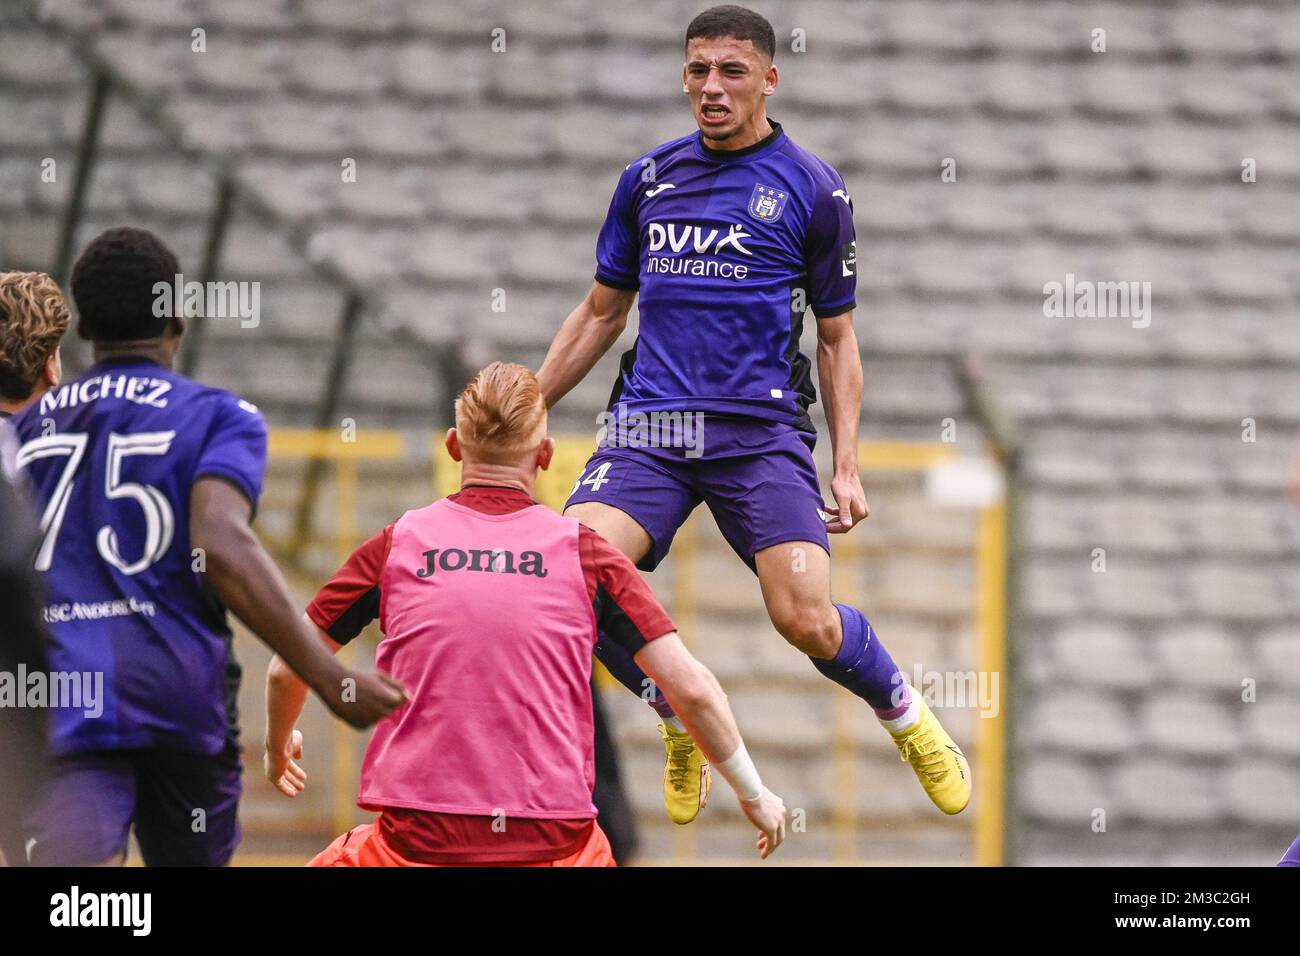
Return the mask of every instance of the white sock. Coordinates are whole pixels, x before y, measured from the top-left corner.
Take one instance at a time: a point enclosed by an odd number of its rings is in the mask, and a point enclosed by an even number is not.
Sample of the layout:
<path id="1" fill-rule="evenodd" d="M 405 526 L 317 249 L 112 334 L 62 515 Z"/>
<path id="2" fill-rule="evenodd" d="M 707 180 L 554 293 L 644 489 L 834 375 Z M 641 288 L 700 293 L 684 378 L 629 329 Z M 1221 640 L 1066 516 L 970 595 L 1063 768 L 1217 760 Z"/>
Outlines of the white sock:
<path id="1" fill-rule="evenodd" d="M 917 690 L 909 686 L 911 697 L 907 710 L 897 718 L 879 721 L 889 732 L 896 734 L 913 726 L 919 722 L 921 714 L 921 695 Z"/>
<path id="2" fill-rule="evenodd" d="M 664 722 L 667 727 L 678 733 L 685 733 L 686 729 L 677 716 L 674 716 L 664 719 Z"/>

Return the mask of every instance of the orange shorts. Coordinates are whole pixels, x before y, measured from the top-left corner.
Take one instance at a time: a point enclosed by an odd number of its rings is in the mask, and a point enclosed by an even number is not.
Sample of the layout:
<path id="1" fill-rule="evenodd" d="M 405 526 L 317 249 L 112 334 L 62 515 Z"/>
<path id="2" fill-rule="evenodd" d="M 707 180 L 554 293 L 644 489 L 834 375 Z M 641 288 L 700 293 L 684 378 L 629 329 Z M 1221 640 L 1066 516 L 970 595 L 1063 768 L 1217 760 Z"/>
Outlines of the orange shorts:
<path id="1" fill-rule="evenodd" d="M 409 861 L 397 854 L 387 843 L 375 823 L 365 823 L 340 836 L 309 862 L 308 867 L 383 867 L 472 866 L 477 864 L 429 864 Z M 492 865 L 531 867 L 616 867 L 608 839 L 598 824 L 593 823 L 591 835 L 585 844 L 576 852 L 566 857 L 551 861 L 496 864 Z"/>

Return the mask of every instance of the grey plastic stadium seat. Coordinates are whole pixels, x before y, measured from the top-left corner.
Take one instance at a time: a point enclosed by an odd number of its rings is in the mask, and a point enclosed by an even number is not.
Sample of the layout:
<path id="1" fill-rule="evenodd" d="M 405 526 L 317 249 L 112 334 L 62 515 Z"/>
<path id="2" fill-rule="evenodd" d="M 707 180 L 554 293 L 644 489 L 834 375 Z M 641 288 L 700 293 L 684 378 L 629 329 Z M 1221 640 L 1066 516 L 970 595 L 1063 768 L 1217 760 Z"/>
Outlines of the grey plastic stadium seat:
<path id="1" fill-rule="evenodd" d="M 594 270 L 594 255 L 590 233 L 575 232 L 533 232 L 516 238 L 507 249 L 497 249 L 497 256 L 507 257 L 515 275 L 523 279 L 540 283 L 562 285 L 584 291 L 589 287 L 588 278 Z"/>
<path id="2" fill-rule="evenodd" d="M 1093 685 L 1121 690 L 1138 690 L 1149 686 L 1158 675 L 1153 672 L 1149 656 L 1142 644 L 1127 628 L 1098 621 L 1070 623 L 1058 630 L 1051 641 L 1058 673 L 1084 685 Z M 1082 573 L 1091 575 L 1085 565 Z"/>
<path id="3" fill-rule="evenodd" d="M 595 237 L 608 209 L 612 194 L 613 182 L 607 184 L 584 175 L 575 170 L 553 163 L 541 168 L 529 170 L 526 175 L 521 177 L 528 187 L 527 207 L 546 224 L 556 226 L 587 228 L 592 238 L 593 258 L 595 250 Z"/>
<path id="4" fill-rule="evenodd" d="M 908 57 L 886 64 L 888 68 L 883 77 L 883 101 L 894 108 L 934 114 L 965 113 L 976 100 L 977 93 L 972 84 L 972 68 L 967 64 L 936 63 L 932 60 Z"/>
<path id="5" fill-rule="evenodd" d="M 1054 124 L 1050 136 L 1041 137 L 1035 144 L 1041 163 L 1047 168 L 1065 175 L 1118 178 L 1128 175 L 1131 165 L 1128 153 L 1130 135 L 1109 124 L 1072 120 Z"/>
<path id="6" fill-rule="evenodd" d="M 1032 480 L 1056 487 L 1097 488 L 1106 487 L 1116 480 L 1119 470 L 1114 457 L 1106 448 L 1066 439 L 1056 440 L 1035 440 L 1026 456 L 1026 470 Z"/>
<path id="7" fill-rule="evenodd" d="M 1195 764 L 1144 753 L 1121 764 L 1111 775 L 1113 813 L 1118 817 L 1168 824 L 1206 824 L 1221 817 L 1224 807 L 1223 797 L 1203 769 Z"/>
<path id="8" fill-rule="evenodd" d="M 111 67 L 117 75 L 133 86 L 147 92 L 170 90 L 182 84 L 194 65 L 194 58 L 203 54 L 192 53 L 188 33 L 180 33 L 168 39 L 150 37 L 132 32 L 111 32 L 98 35 L 94 42 L 94 49 Z"/>
<path id="9" fill-rule="evenodd" d="M 130 202 L 137 207 L 151 209 L 164 214 L 202 217 L 210 214 L 216 193 L 215 183 L 210 173 L 191 164 L 172 161 L 133 160 L 130 165 L 128 189 Z M 97 180 L 93 195 L 98 195 L 99 185 Z"/>
<path id="10" fill-rule="evenodd" d="M 1187 597 L 1181 579 L 1158 558 L 1147 561 L 1138 550 L 1110 547 L 1108 551 L 1106 572 L 1094 574 L 1093 595 L 1098 609 L 1105 613 L 1125 617 L 1164 620 L 1186 611 Z"/>
<path id="11" fill-rule="evenodd" d="M 1176 74 L 1175 99 L 1179 113 L 1186 116 L 1223 125 L 1241 125 L 1265 114 L 1271 106 L 1269 92 L 1284 89 L 1288 81 L 1285 71 L 1251 67 L 1224 67 L 1199 64 L 1196 70 L 1184 69 Z"/>
<path id="12" fill-rule="evenodd" d="M 446 130 L 455 146 L 473 157 L 488 161 L 497 160 L 536 161 L 549 151 L 553 133 L 558 137 L 559 132 L 547 117 L 533 110 L 486 110 L 474 108 L 449 112 L 443 117 Z M 636 157 L 628 156 L 626 162 Z"/>
<path id="13" fill-rule="evenodd" d="M 195 5 L 189 0 L 110 0 L 106 0 L 105 6 L 111 16 L 129 21 L 139 27 L 177 28 L 195 26 L 196 12 Z"/>
<path id="14" fill-rule="evenodd" d="M 301 9 L 301 15 L 306 23 L 320 30 L 354 35 L 375 34 L 386 34 L 402 26 L 401 13 L 408 4 L 397 4 L 383 0 L 314 0 L 312 4 Z"/>
<path id="15" fill-rule="evenodd" d="M 1240 760 L 1225 770 L 1222 784 L 1227 808 L 1234 817 L 1256 825 L 1285 826 L 1293 830 L 1295 821 L 1300 818 L 1300 772 L 1295 766 L 1277 762 L 1262 763 L 1257 760 Z M 1276 854 L 1281 856 L 1281 847 Z"/>
<path id="16" fill-rule="evenodd" d="M 226 92 L 251 96 L 273 96 L 277 94 L 287 71 L 290 46 L 280 40 L 252 42 L 223 37 L 220 42 L 213 42 L 204 53 L 194 53 L 190 67 L 192 85 L 206 94 Z"/>
<path id="17" fill-rule="evenodd" d="M 1167 50 L 1169 45 L 1163 8 L 1136 5 L 1118 0 L 1111 2 L 1081 5 L 1066 3 L 1058 5 L 1062 31 L 1065 36 L 1075 39 L 1071 49 L 1086 52 L 1089 57 L 1102 56 L 1091 53 L 1092 31 L 1096 28 L 1106 29 L 1108 56 L 1115 52 L 1141 59 L 1156 58 L 1149 56 Z"/>
<path id="18" fill-rule="evenodd" d="M 1077 105 L 1087 112 L 1101 116 L 1128 119 L 1139 119 L 1153 116 L 1167 110 L 1170 100 L 1170 88 L 1173 78 L 1168 69 L 1160 66 L 1148 66 L 1129 61 L 1112 59 L 1105 55 L 1093 55 L 1082 64 L 1076 79 Z"/>
<path id="19" fill-rule="evenodd" d="M 1267 13 L 1259 8 L 1245 7 L 1235 8 L 1213 4 L 1198 4 L 1171 9 L 1168 24 L 1171 39 L 1176 49 L 1198 57 L 1250 56 L 1258 53 L 1263 44 L 1269 23 Z"/>
<path id="20" fill-rule="evenodd" d="M 1240 677 L 1249 676 L 1241 643 L 1222 627 L 1207 621 L 1192 621 L 1165 627 L 1156 635 L 1151 645 L 1157 670 L 1175 684 L 1223 694 L 1240 690 Z"/>
<path id="21" fill-rule="evenodd" d="M 1208 455 L 1204 443 L 1163 437 L 1157 433 L 1127 442 L 1129 454 L 1127 465 L 1134 480 L 1149 488 L 1189 491 L 1203 489 L 1213 485 L 1218 477 L 1217 456 Z"/>
<path id="22" fill-rule="evenodd" d="M 1245 739 L 1252 752 L 1267 756 L 1300 757 L 1300 700 L 1276 687 L 1266 684 L 1260 691 L 1261 696 L 1254 702 L 1242 704 L 1244 715 L 1243 724 Z"/>
<path id="23" fill-rule="evenodd" d="M 1256 554 L 1267 555 L 1277 553 L 1284 541 L 1281 532 L 1284 510 L 1290 508 L 1290 504 L 1226 498 L 1198 502 L 1189 509 L 1189 514 L 1197 539 L 1197 548 L 1200 553 L 1209 553 L 1216 549 L 1231 553 Z"/>
<path id="24" fill-rule="evenodd" d="M 1247 621 L 1266 620 L 1276 617 L 1282 607 L 1279 591 L 1280 582 L 1272 575 L 1245 564 L 1230 565 L 1216 562 L 1192 566 L 1186 573 L 1185 580 L 1190 588 L 1195 606 L 1200 613 L 1226 619 Z"/>
<path id="25" fill-rule="evenodd" d="M 448 280 L 466 282 L 481 282 L 497 275 L 498 271 L 493 254 L 493 242 L 489 235 L 479 231 L 471 232 L 448 225 L 426 228 L 409 238 L 409 255 L 412 266 L 417 273 L 431 280 Z"/>
<path id="26" fill-rule="evenodd" d="M 523 44 L 521 48 L 502 54 L 481 53 L 482 61 L 475 71 L 488 78 L 488 94 L 515 105 L 527 104 L 539 109 L 553 108 L 555 100 L 568 100 L 580 92 L 584 72 L 589 76 L 591 67 L 584 71 L 586 57 L 559 56 Z M 626 65 L 635 72 L 641 61 L 633 60 Z M 646 78 L 642 75 L 636 79 L 644 84 Z M 614 80 L 612 73 L 603 79 Z M 609 91 L 613 96 L 622 91 Z M 628 80 L 629 86 L 637 81 Z"/>
<path id="27" fill-rule="evenodd" d="M 1051 748 L 1052 752 L 1073 753 L 1112 758 L 1132 749 L 1137 739 L 1131 715 L 1118 698 L 1090 691 L 1067 691 L 1038 697 L 1022 719 L 1021 732 L 1024 744 Z"/>
<path id="28" fill-rule="evenodd" d="M 330 216 L 338 206 L 340 194 L 346 184 L 341 183 L 340 171 L 327 164 L 311 165 L 278 161 L 253 161 L 241 167 L 238 174 L 240 188 L 246 190 L 290 222 L 310 220 Z"/>
<path id="29" fill-rule="evenodd" d="M 395 83 L 401 92 L 410 96 L 440 100 L 450 100 L 480 96 L 486 86 L 486 77 L 483 71 L 474 68 L 477 61 L 488 54 L 463 47 L 433 43 L 425 41 L 413 41 L 398 47 L 393 53 Z"/>
<path id="30" fill-rule="evenodd" d="M 1043 118 L 1063 115 L 1070 107 L 1071 72 L 1063 67 L 1058 60 L 1003 60 L 995 63 L 981 71 L 979 78 L 982 101 L 994 112 L 1022 118 Z"/>
<path id="31" fill-rule="evenodd" d="M 1178 242 L 1212 242 L 1226 237 L 1228 223 L 1221 207 L 1221 194 L 1214 191 L 1189 190 L 1184 188 L 1177 190 L 1145 191 L 1142 200 L 1142 226 L 1149 235 L 1157 239 L 1166 239 Z"/>
<path id="32" fill-rule="evenodd" d="M 980 5 L 970 25 L 978 38 L 978 47 L 994 49 L 1000 61 L 1005 60 L 1009 55 L 1056 56 L 1069 53 L 1073 42 L 1078 42 L 1063 26 L 1061 19 L 1062 6 L 1054 4 L 1031 4 L 999 0 Z"/>
<path id="33" fill-rule="evenodd" d="M 1088 832 L 1096 808 L 1106 809 L 1114 804 L 1100 775 L 1085 761 L 1067 759 L 1055 755 L 1045 758 L 1026 761 L 1015 785 L 1019 804 L 1030 818 L 1062 824 Z"/>
<path id="34" fill-rule="evenodd" d="M 1219 178 L 1235 170 L 1239 172 L 1241 156 L 1234 156 L 1233 151 L 1214 130 L 1189 123 L 1165 122 L 1141 130 L 1135 137 L 1134 147 L 1144 169 L 1161 179 Z"/>
<path id="35" fill-rule="evenodd" d="M 835 0 L 809 0 L 791 6 L 787 9 L 785 18 L 789 28 L 778 34 L 778 44 L 790 35 L 789 29 L 798 28 L 806 30 L 807 46 L 810 52 L 820 48 L 867 48 L 881 44 L 881 10 L 863 5 L 839 2 Z"/>
<path id="36" fill-rule="evenodd" d="M 1073 551 L 1080 539 L 1093 524 L 1094 514 L 1092 505 L 1074 495 L 1062 494 L 1042 489 L 1025 492 L 1021 501 L 1021 520 L 1026 544 L 1036 552 L 1047 550 L 1056 551 Z"/>
<path id="37" fill-rule="evenodd" d="M 1240 748 L 1241 738 L 1239 727 L 1241 712 L 1223 705 L 1210 698 L 1180 691 L 1160 693 L 1144 701 L 1139 708 L 1138 722 L 1144 741 L 1162 751 L 1196 757 L 1224 757 Z"/>
<path id="38" fill-rule="evenodd" d="M 332 16 L 359 9 L 358 5 L 346 0 L 325 0 L 304 8 L 283 0 L 220 0 L 203 5 L 202 22 L 220 24 L 223 33 L 246 33 L 262 37 L 272 34 L 289 32 L 301 23 L 304 16 L 309 16 L 324 24 L 330 24 Z"/>
<path id="39" fill-rule="evenodd" d="M 1253 675 L 1262 683 L 1266 680 L 1279 682 L 1285 687 L 1300 688 L 1300 627 L 1293 624 L 1269 629 L 1257 637 L 1252 643 L 1254 650 L 1254 670 Z"/>
<path id="40" fill-rule="evenodd" d="M 56 35 L 40 29 L 6 26 L 0 36 L 0 80 L 8 89 L 23 88 L 49 93 L 67 88 L 80 80 L 83 71 L 79 63 L 72 55 L 66 42 Z"/>
<path id="41" fill-rule="evenodd" d="M 535 169 L 501 170 L 489 176 L 484 170 L 467 163 L 433 170 L 424 169 L 419 186 L 414 176 L 408 177 L 407 193 L 423 192 L 422 206 L 425 212 L 440 219 L 470 223 L 494 223 L 511 229 L 530 218 L 532 208 L 542 191 Z M 409 168 L 408 172 L 413 173 L 421 167 L 417 165 Z M 599 218 L 593 228 L 599 228 Z"/>
<path id="42" fill-rule="evenodd" d="M 384 89 L 392 80 L 393 72 L 391 53 L 381 44 L 346 44 L 340 41 L 311 39 L 297 41 L 289 48 L 286 66 L 286 81 L 290 87 L 301 92 L 341 99 L 374 96 Z"/>
<path id="43" fill-rule="evenodd" d="M 1174 554 L 1182 551 L 1188 538 L 1184 530 L 1184 503 L 1166 502 L 1162 497 L 1135 496 L 1131 494 L 1110 497 L 1091 503 L 1095 510 L 1097 539 L 1121 551 L 1143 551 L 1161 554 Z"/>

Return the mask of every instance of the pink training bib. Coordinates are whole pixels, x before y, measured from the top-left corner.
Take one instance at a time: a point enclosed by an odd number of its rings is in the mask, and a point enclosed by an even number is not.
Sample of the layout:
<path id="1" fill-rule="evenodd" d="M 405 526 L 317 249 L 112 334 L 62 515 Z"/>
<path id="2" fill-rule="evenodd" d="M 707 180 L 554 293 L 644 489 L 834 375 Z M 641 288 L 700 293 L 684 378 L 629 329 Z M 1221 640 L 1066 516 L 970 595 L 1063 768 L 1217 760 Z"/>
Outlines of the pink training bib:
<path id="1" fill-rule="evenodd" d="M 590 679 L 596 627 L 579 554 L 579 524 L 539 504 L 501 515 L 484 514 L 443 498 L 396 521 L 381 585 L 380 625 L 386 638 L 377 647 L 376 666 L 401 681 L 413 698 L 395 714 L 379 721 L 363 761 L 359 805 L 365 808 L 399 807 L 466 814 L 544 819 L 587 819 L 597 815 L 590 796 L 594 782 L 593 724 Z"/>

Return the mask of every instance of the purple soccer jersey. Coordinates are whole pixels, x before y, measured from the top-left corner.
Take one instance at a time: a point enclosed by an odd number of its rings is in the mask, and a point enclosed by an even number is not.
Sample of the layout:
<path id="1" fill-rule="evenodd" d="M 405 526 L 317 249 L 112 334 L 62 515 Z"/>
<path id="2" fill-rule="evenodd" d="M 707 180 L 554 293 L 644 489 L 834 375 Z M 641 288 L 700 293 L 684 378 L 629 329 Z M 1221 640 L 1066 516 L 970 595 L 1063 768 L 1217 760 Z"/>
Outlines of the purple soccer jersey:
<path id="1" fill-rule="evenodd" d="M 267 451 L 266 426 L 258 409 L 228 392 L 197 383 L 144 358 L 106 360 L 48 394 L 12 422 L 22 443 L 17 462 L 30 481 L 43 520 L 35 564 L 43 576 L 46 625 L 52 639 L 48 661 L 52 671 L 102 675 L 101 713 L 62 707 L 52 709 L 52 743 L 55 754 L 159 746 L 212 754 L 228 745 L 237 674 L 225 612 L 198 572 L 190 542 L 189 509 L 191 487 L 202 476 L 218 477 L 237 487 L 255 508 L 261 491 Z"/>
<path id="2" fill-rule="evenodd" d="M 852 310 L 856 302 L 856 248 L 851 198 L 839 174 L 825 162 L 794 144 L 774 121 L 772 133 L 762 141 L 734 152 L 706 148 L 698 132 L 662 145 L 624 168 L 597 243 L 596 281 L 613 288 L 638 291 L 640 324 L 637 342 L 625 356 L 610 404 L 614 412 L 691 410 L 759 418 L 813 430 L 806 409 L 816 400 L 808 358 L 798 351 L 805 308 L 824 319 Z"/>

